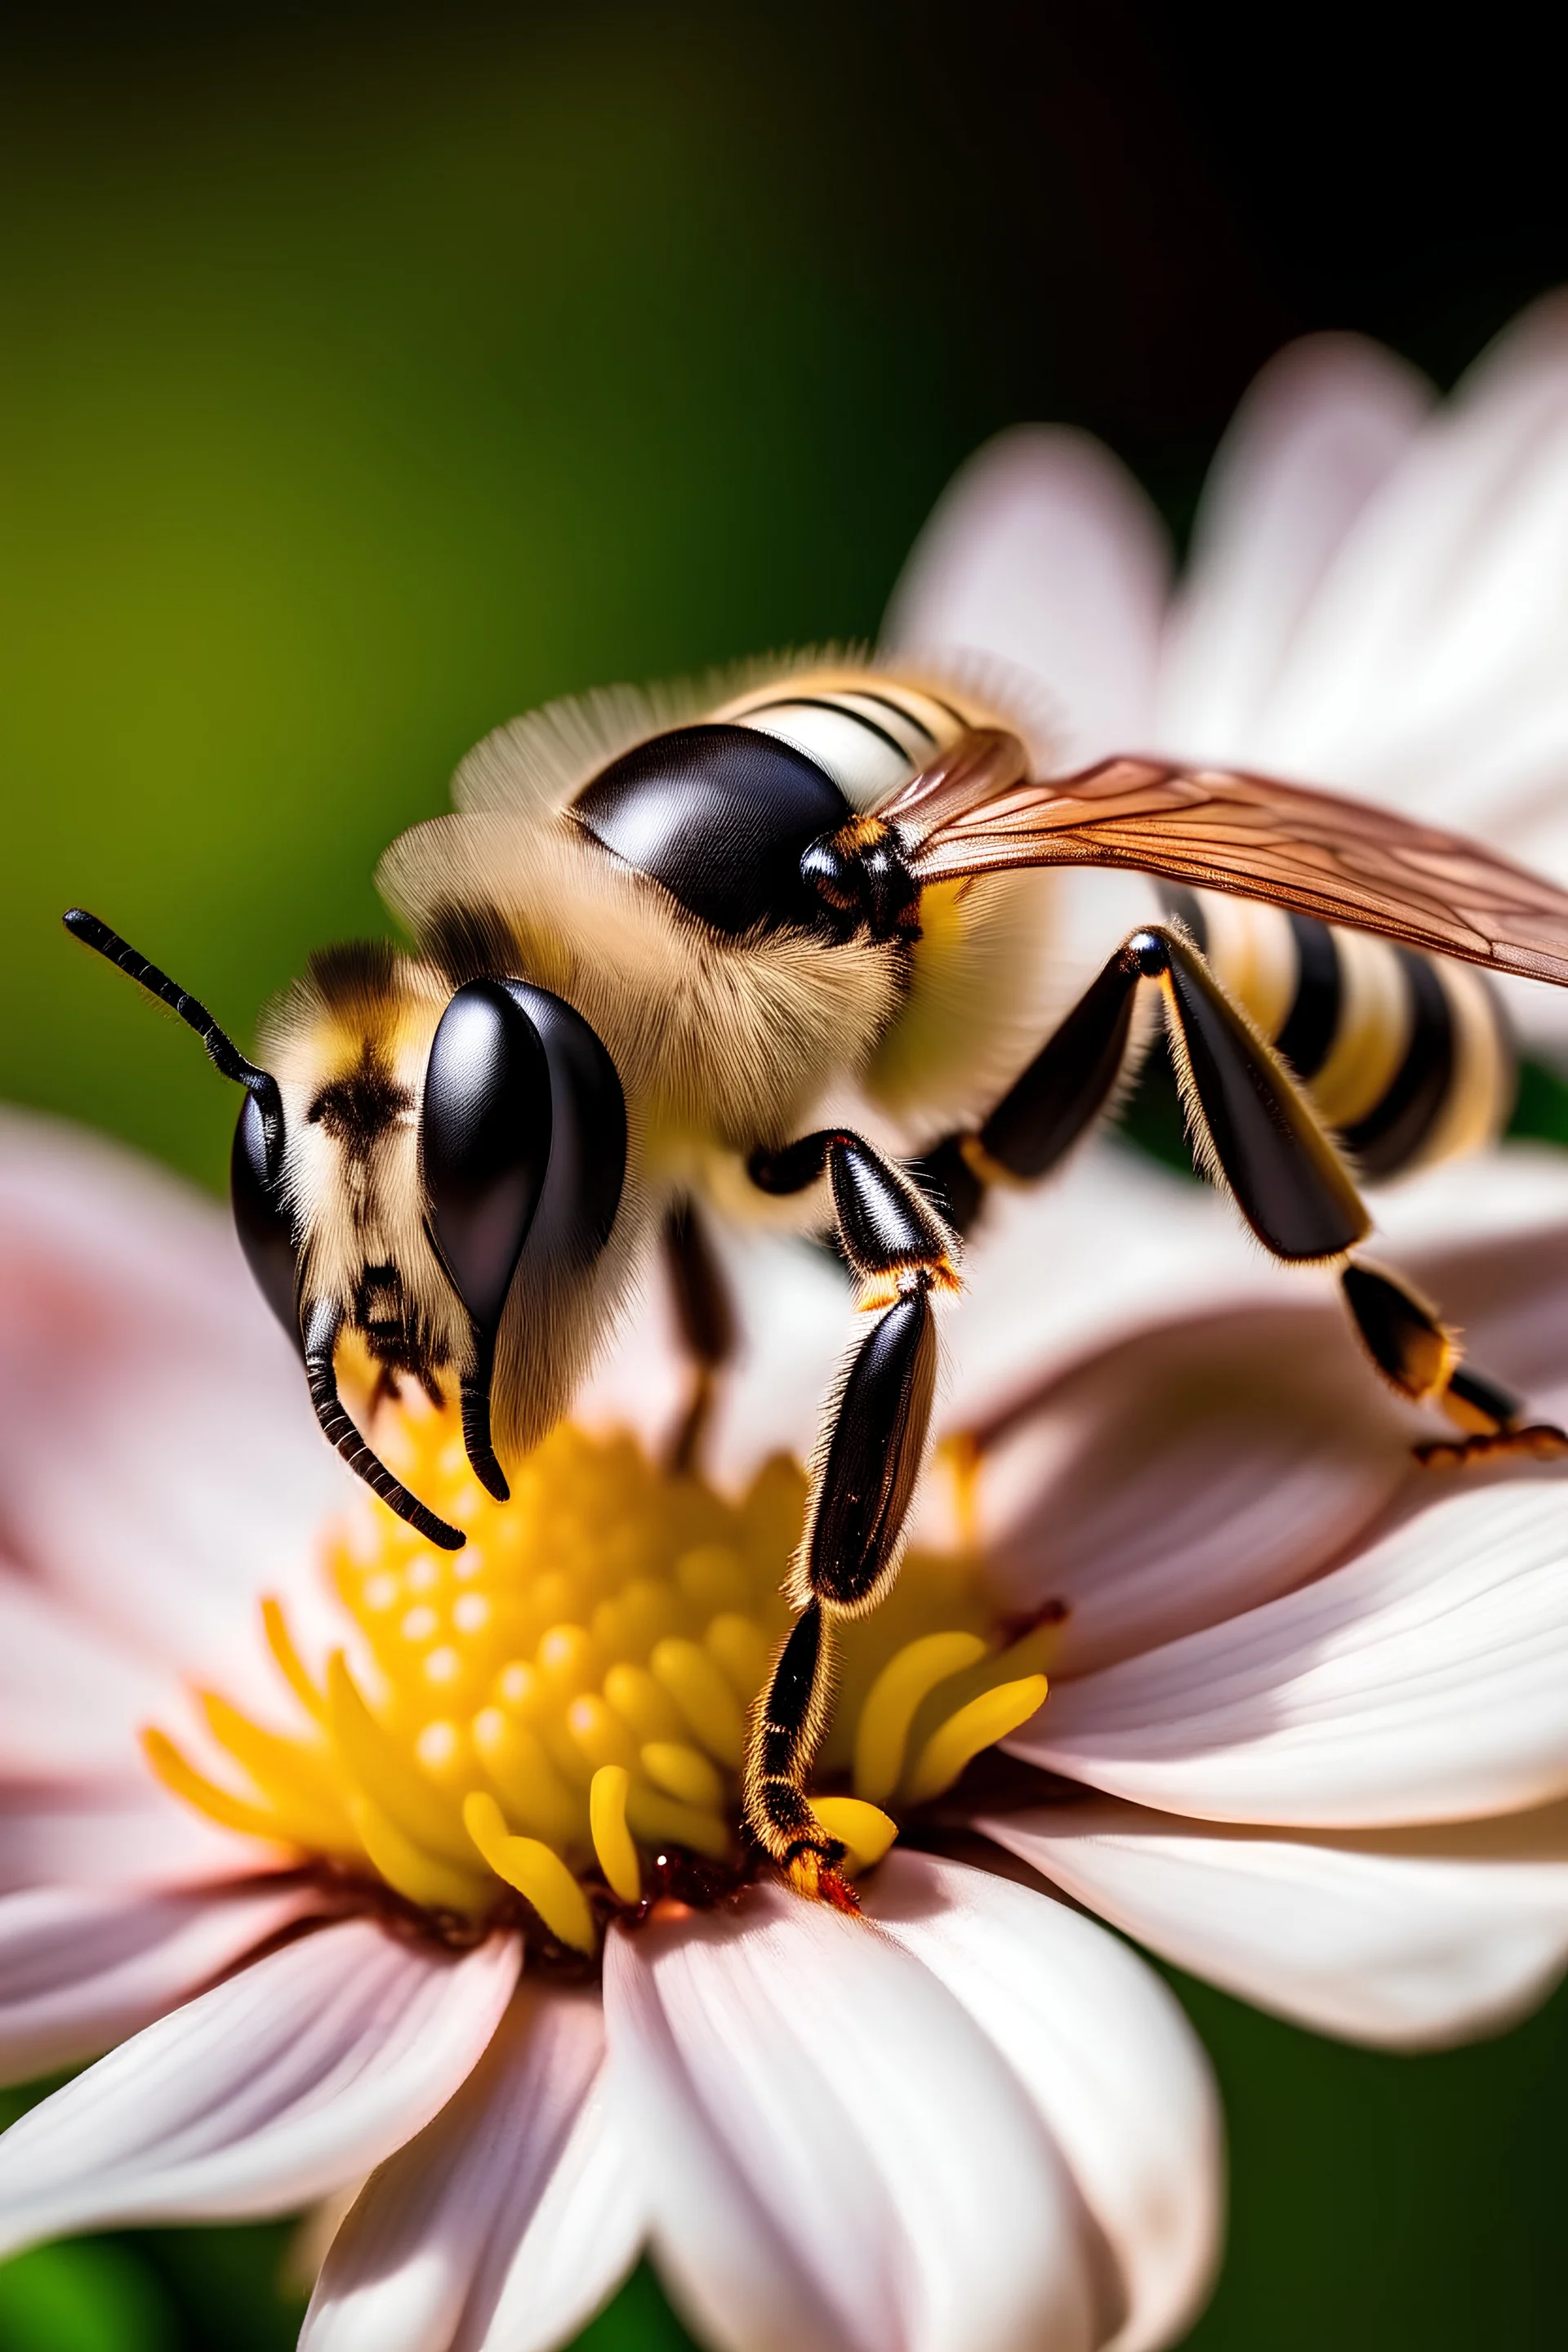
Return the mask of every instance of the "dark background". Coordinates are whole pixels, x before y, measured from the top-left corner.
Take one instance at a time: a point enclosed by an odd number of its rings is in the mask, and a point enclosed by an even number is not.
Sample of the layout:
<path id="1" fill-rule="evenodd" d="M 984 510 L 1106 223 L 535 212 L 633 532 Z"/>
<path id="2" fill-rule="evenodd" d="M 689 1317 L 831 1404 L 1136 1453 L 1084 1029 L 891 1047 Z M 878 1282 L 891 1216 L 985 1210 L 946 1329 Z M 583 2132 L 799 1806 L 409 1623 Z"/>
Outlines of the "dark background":
<path id="1" fill-rule="evenodd" d="M 8 33 L 0 112 L 0 761 L 5 806 L 0 1091 L 108 1126 L 217 1186 L 233 1106 L 180 1036 L 62 940 L 57 915 L 73 898 L 97 906 L 240 1030 L 314 944 L 380 924 L 369 869 L 393 832 L 441 804 L 450 766 L 485 728 L 545 696 L 805 640 L 870 635 L 905 550 L 952 468 L 994 428 L 1024 418 L 1076 419 L 1116 446 L 1184 533 L 1208 456 L 1250 373 L 1291 334 L 1348 325 L 1384 338 L 1447 383 L 1522 301 L 1568 276 L 1557 66 L 1540 12 L 1239 11 L 1110 5 L 721 7 L 646 1 L 634 8 L 54 10 Z M 1568 2003 L 1490 2047 L 1415 2062 L 1344 2052 L 1183 1985 L 1225 2081 L 1235 2165 L 1232 2254 L 1198 2347 L 1562 2343 Z M 0 2346 L 76 2352 L 285 2344 L 298 2315 L 274 2291 L 286 2231 L 146 2234 L 38 2254 L 0 2272 Z M 679 2341 L 646 2274 L 592 2334 L 599 2347 Z"/>

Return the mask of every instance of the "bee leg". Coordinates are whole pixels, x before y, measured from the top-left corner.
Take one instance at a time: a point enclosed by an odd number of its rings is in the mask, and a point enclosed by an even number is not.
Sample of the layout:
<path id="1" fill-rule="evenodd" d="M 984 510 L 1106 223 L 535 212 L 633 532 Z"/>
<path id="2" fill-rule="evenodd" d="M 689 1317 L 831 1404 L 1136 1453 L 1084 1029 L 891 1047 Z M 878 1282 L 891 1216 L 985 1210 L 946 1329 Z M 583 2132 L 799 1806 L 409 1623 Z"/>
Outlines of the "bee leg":
<path id="1" fill-rule="evenodd" d="M 687 1410 L 668 1450 L 667 1466 L 678 1475 L 694 1467 L 715 1401 L 717 1375 L 734 1352 L 736 1335 L 734 1309 L 723 1272 L 694 1202 L 685 1198 L 672 1206 L 663 1222 L 662 1243 L 679 1332 L 692 1368 L 692 1390 Z"/>
<path id="2" fill-rule="evenodd" d="M 1125 945 L 1106 965 L 975 1133 L 950 1134 L 911 1166 L 911 1174 L 961 1233 L 971 1230 L 978 1216 L 988 1185 L 1036 1183 L 1054 1170 L 1104 1109 L 1126 1065 L 1136 992 L 1145 974 Z"/>
<path id="3" fill-rule="evenodd" d="M 1458 1438 L 1416 1445 L 1415 1459 L 1432 1468 L 1463 1467 L 1510 1455 L 1543 1460 L 1568 1454 L 1568 1435 L 1552 1424 L 1526 1421 L 1524 1402 L 1503 1385 L 1463 1362 L 1457 1335 L 1444 1325 L 1436 1307 L 1405 1279 L 1363 1262 L 1344 1268 L 1341 1284 L 1359 1337 L 1378 1370 L 1397 1391 L 1414 1402 L 1434 1402 L 1464 1433 Z"/>
<path id="4" fill-rule="evenodd" d="M 923 1457 L 935 1382 L 937 1343 L 931 1296 L 959 1286 L 950 1232 L 910 1181 L 857 1136 L 836 1130 L 811 1136 L 774 1155 L 754 1154 L 750 1172 L 762 1190 L 800 1192 L 828 1170 L 843 1253 L 862 1280 L 862 1306 L 882 1310 L 850 1363 L 818 1448 L 802 1544 L 792 1572 L 790 1596 L 801 1609 L 751 1727 L 743 1777 L 746 1819 L 762 1846 L 800 1892 L 853 1909 L 855 1900 L 841 1873 L 845 1848 L 822 1831 L 805 1792 L 830 1709 L 834 1678 L 832 1623 L 873 1611 L 895 1580 L 905 1518 Z"/>
<path id="5" fill-rule="evenodd" d="M 1228 1192 L 1269 1254 L 1288 1262 L 1342 1261 L 1368 1231 L 1369 1219 L 1350 1174 L 1310 1102 L 1279 1056 L 1236 1008 L 1183 932 L 1155 925 L 1131 935 L 974 1136 L 949 1139 L 929 1163 L 952 1153 L 986 1181 L 1033 1181 L 1054 1167 L 1106 1104 L 1125 1056 L 1133 993 L 1142 979 L 1160 985 L 1195 1158 Z M 1568 1451 L 1568 1439 L 1549 1425 L 1525 1423 L 1521 1401 L 1462 1360 L 1458 1342 L 1429 1304 L 1397 1276 L 1353 1263 L 1342 1266 L 1342 1288 L 1358 1336 L 1378 1370 L 1403 1396 L 1439 1405 L 1465 1433 L 1461 1440 L 1416 1448 L 1418 1459 L 1441 1467 L 1515 1453 L 1542 1458 Z"/>

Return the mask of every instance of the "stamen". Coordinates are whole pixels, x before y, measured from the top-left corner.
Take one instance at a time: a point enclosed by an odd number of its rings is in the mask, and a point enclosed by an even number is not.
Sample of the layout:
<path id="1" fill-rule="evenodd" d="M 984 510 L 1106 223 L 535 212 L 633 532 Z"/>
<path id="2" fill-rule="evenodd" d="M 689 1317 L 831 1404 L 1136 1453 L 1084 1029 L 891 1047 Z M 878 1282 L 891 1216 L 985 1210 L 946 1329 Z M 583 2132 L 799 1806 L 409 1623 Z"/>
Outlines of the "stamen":
<path id="1" fill-rule="evenodd" d="M 849 1796 L 824 1796 L 812 1799 L 812 1811 L 828 1835 L 842 1843 L 846 1849 L 846 1867 L 852 1875 L 872 1867 L 882 1859 L 898 1836 L 898 1822 L 876 1806 Z"/>
<path id="2" fill-rule="evenodd" d="M 1047 1676 L 1037 1674 L 995 1686 L 959 1708 L 930 1736 L 904 1781 L 901 1794 L 905 1803 L 915 1804 L 928 1802 L 950 1788 L 973 1757 L 1019 1727 L 1037 1710 L 1048 1693 Z"/>
<path id="3" fill-rule="evenodd" d="M 525 1831 L 563 1848 L 580 1843 L 584 1826 L 581 1803 L 557 1775 L 537 1735 L 527 1725 L 515 1720 L 499 1706 L 483 1708 L 473 1719 L 472 1733 L 475 1752 L 515 1819 Z"/>
<path id="4" fill-rule="evenodd" d="M 649 1660 L 652 1675 L 672 1698 L 695 1737 L 717 1761 L 737 1770 L 743 1758 L 745 1733 L 743 1718 L 733 1691 L 710 1654 L 695 1642 L 671 1638 L 658 1643 Z"/>
<path id="5" fill-rule="evenodd" d="M 592 1953 L 595 1940 L 592 1914 L 580 1885 L 557 1853 L 540 1840 L 509 1834 L 502 1811 L 493 1797 L 475 1791 L 465 1801 L 464 1821 L 473 1843 L 496 1875 L 522 1893 L 554 1937 L 573 1948 Z"/>
<path id="6" fill-rule="evenodd" d="M 554 1946 L 591 1953 L 607 1906 L 634 1907 L 682 1864 L 715 1894 L 761 1866 L 742 1819 L 739 1780 L 748 1720 L 790 1616 L 781 1591 L 802 1534 L 807 1484 L 798 1465 L 774 1458 L 733 1503 L 689 1475 L 668 1475 L 626 1438 L 599 1441 L 564 1425 L 518 1466 L 503 1507 L 472 1478 L 457 1419 L 413 1392 L 378 1414 L 375 1436 L 389 1466 L 472 1538 L 461 1553 L 445 1552 L 368 1502 L 328 1539 L 324 1565 L 349 1622 L 347 1641 L 321 1665 L 304 1656 L 278 1600 L 263 1602 L 261 1631 L 295 1717 L 292 1729 L 260 1724 L 215 1691 L 200 1698 L 223 1782 L 155 1729 L 144 1738 L 151 1769 L 181 1799 L 226 1827 L 384 1884 L 449 1933 L 451 1922 L 517 1915 L 521 1895 Z M 804 1891 L 854 1911 L 854 1874 L 874 1868 L 895 1839 L 902 1811 L 948 1787 L 977 1748 L 1016 1727 L 1041 1700 L 1054 1624 L 998 1650 L 995 1616 L 971 1552 L 912 1552 L 885 1607 L 842 1630 L 843 1682 L 809 1802 L 843 1862 L 831 1870 L 807 1851 L 788 1874 Z"/>
<path id="7" fill-rule="evenodd" d="M 173 1742 L 156 1727 L 146 1727 L 142 1734 L 142 1748 L 155 1776 L 171 1792 L 221 1826 L 274 1843 L 306 1843 L 292 1834 L 289 1824 L 274 1810 L 248 1802 L 218 1786 L 191 1766 Z"/>
<path id="8" fill-rule="evenodd" d="M 273 1596 L 266 1596 L 260 1603 L 264 1630 L 271 1654 L 305 1711 L 324 1727 L 330 1717 L 325 1696 L 310 1677 L 294 1644 L 280 1602 Z"/>
<path id="9" fill-rule="evenodd" d="M 623 1768 L 613 1764 L 603 1767 L 595 1773 L 590 1793 L 590 1815 L 594 1846 L 607 1884 L 621 1903 L 633 1907 L 641 1901 L 641 1874 L 636 1847 L 627 1826 L 626 1811 L 629 1775 Z"/>
<path id="10" fill-rule="evenodd" d="M 488 1890 L 481 1873 L 455 1866 L 423 1849 L 362 1790 L 353 1790 L 346 1801 L 367 1855 L 380 1874 L 395 1890 L 422 1907 L 470 1915 L 487 1908 Z"/>
<path id="11" fill-rule="evenodd" d="M 468 1844 L 450 1808 L 371 1712 L 354 1683 L 342 1651 L 335 1651 L 328 1662 L 328 1695 L 333 1737 L 359 1785 L 395 1828 L 427 1852 L 460 1867 L 468 1858 Z"/>
<path id="12" fill-rule="evenodd" d="M 277 1813 L 289 1819 L 296 1835 L 311 1846 L 328 1853 L 354 1853 L 358 1846 L 352 1825 L 331 1786 L 329 1756 L 257 1726 L 217 1694 L 198 1693 L 199 1703 L 215 1738 L 240 1764 Z"/>
<path id="13" fill-rule="evenodd" d="M 710 1760 L 692 1746 L 679 1741 L 652 1741 L 644 1745 L 638 1757 L 643 1769 L 657 1787 L 676 1799 L 698 1808 L 717 1811 L 723 1802 L 723 1780 Z"/>
<path id="14" fill-rule="evenodd" d="M 906 1644 L 881 1670 L 862 1706 L 856 1735 L 853 1788 L 858 1797 L 873 1803 L 891 1796 L 899 1784 L 910 1726 L 921 1702 L 942 1681 L 984 1655 L 986 1645 L 979 1636 L 960 1632 L 931 1634 Z"/>

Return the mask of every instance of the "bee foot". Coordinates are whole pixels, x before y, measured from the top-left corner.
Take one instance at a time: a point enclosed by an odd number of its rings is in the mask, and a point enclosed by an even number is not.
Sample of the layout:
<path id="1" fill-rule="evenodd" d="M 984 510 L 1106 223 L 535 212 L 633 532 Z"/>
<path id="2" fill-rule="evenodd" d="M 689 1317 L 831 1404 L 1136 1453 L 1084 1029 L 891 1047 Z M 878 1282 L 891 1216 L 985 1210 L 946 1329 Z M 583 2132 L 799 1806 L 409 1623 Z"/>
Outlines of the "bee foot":
<path id="1" fill-rule="evenodd" d="M 1540 1423 L 1470 1436 L 1458 1440 L 1439 1440 L 1418 1444 L 1412 1449 L 1415 1459 L 1425 1468 L 1443 1470 L 1466 1468 L 1510 1457 L 1548 1461 L 1568 1457 L 1568 1433 L 1552 1424 Z"/>
<path id="2" fill-rule="evenodd" d="M 858 1895 L 840 1868 L 846 1849 L 835 1840 L 821 1846 L 803 1846 L 794 1851 L 784 1864 L 784 1874 L 794 1890 L 807 1899 L 823 1902 L 841 1912 L 859 1916 L 860 1908 Z"/>

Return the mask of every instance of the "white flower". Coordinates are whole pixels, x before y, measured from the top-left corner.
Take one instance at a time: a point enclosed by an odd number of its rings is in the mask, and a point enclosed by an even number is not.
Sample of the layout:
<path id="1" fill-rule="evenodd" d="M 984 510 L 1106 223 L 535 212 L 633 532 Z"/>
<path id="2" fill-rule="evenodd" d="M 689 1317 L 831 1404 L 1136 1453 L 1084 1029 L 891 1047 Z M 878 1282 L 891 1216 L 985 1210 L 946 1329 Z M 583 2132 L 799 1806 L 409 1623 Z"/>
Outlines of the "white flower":
<path id="1" fill-rule="evenodd" d="M 673 1487 L 614 1426 L 666 1434 L 684 1397 L 657 1291 L 566 1431 L 534 1456 L 508 1521 L 467 1482 L 433 1413 L 384 1424 L 473 1538 L 440 1559 L 357 1493 L 313 1434 L 298 1373 L 216 1214 L 118 1152 L 19 1118 L 0 1129 L 0 2050 L 15 2080 L 115 2047 L 0 2141 L 0 2231 L 6 2244 L 95 2224 L 287 2210 L 372 2174 L 329 2253 L 304 2335 L 313 2352 L 516 2352 L 568 2339 L 647 2243 L 697 2329 L 719 2346 L 931 2352 L 1166 2343 L 1189 2319 L 1213 2270 L 1219 2200 L 1218 2120 L 1203 2058 L 1169 1995 L 1128 1948 L 1051 1889 L 1268 2008 L 1359 2038 L 1413 2047 L 1489 2029 L 1541 1996 L 1568 1957 L 1568 1503 L 1550 1475 L 1442 1484 L 1411 1464 L 1421 1417 L 1376 1391 L 1321 1280 L 1266 1265 L 1216 1200 L 1104 1146 L 1040 1192 L 999 1202 L 966 1261 L 969 1295 L 946 1322 L 945 1436 L 899 1594 L 852 1638 L 829 1767 L 898 1818 L 903 1835 L 859 1885 L 869 1927 L 735 1877 L 729 1839 L 740 1706 L 759 1676 L 799 1477 L 763 1458 L 804 1444 L 851 1318 L 833 1270 L 789 1244 L 727 1242 L 749 1345 L 713 1429 L 712 1491 Z M 1152 523 L 1108 458 L 1074 436 L 1026 436 L 983 456 L 941 512 L 899 608 L 904 631 L 1027 658 L 1057 691 L 1072 760 L 1121 743 L 1242 757 L 1214 713 L 1269 708 L 1376 505 L 1357 498 L 1414 411 L 1392 363 L 1340 344 L 1281 361 L 1232 446 L 1194 583 L 1171 625 Z M 1568 1160 L 1519 1149 L 1421 1180 L 1388 1205 L 1389 1249 L 1467 1325 L 1476 1355 L 1559 1416 L 1568 1403 Z M 1434 573 L 1385 532 L 1382 562 L 1417 644 Z M 662 1841 L 710 1852 L 713 1872 L 655 1859 Z M 1184 732 L 1206 677 L 1215 740 Z"/>
<path id="2" fill-rule="evenodd" d="M 1289 346 L 1264 369 L 1241 404 L 1206 481 L 1185 576 L 1173 590 L 1168 538 L 1142 490 L 1103 446 L 1072 429 L 1023 427 L 998 436 L 962 468 L 928 524 L 894 596 L 888 634 L 898 646 L 972 646 L 1015 663 L 1044 683 L 1055 709 L 1058 762 L 1068 769 L 1116 751 L 1148 751 L 1300 779 L 1390 803 L 1426 821 L 1468 832 L 1562 881 L 1568 869 L 1568 292 L 1530 309 L 1481 356 L 1446 402 L 1412 366 L 1360 337 L 1318 334 Z M 1510 1001 L 1531 1034 L 1568 1037 L 1568 992 L 1509 982 Z"/>

